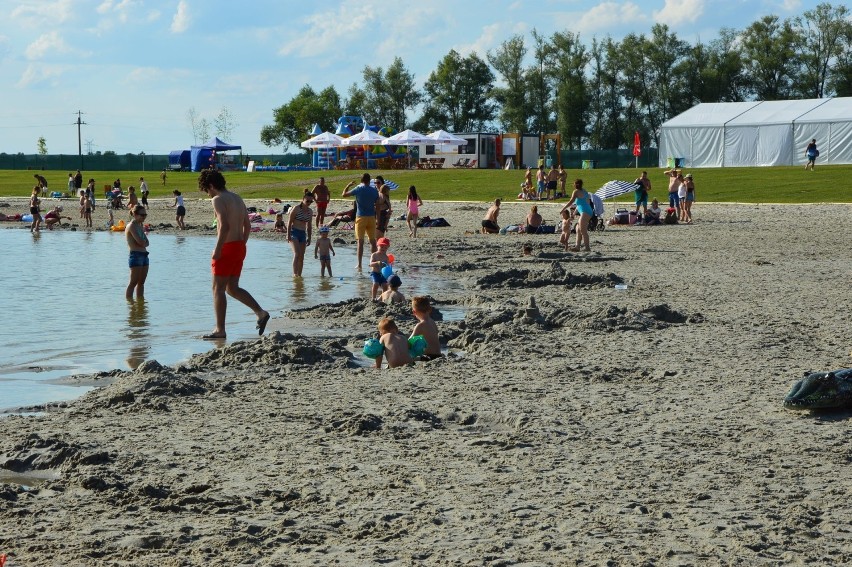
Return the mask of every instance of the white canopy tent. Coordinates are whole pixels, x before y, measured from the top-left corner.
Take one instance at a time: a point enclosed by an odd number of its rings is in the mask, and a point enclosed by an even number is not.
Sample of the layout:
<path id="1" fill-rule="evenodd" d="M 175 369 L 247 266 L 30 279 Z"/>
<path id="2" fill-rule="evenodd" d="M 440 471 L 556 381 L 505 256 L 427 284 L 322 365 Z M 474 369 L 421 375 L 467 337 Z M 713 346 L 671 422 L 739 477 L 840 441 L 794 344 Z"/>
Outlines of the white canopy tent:
<path id="1" fill-rule="evenodd" d="M 834 163 L 852 163 L 852 96 L 847 98 L 727 103 L 702 103 L 662 124 L 660 143 L 660 166 L 665 166 L 670 158 L 683 158 L 686 166 L 693 168 L 789 165 L 805 164 L 805 148 L 811 139 L 816 138 L 820 153 L 819 164 Z"/>

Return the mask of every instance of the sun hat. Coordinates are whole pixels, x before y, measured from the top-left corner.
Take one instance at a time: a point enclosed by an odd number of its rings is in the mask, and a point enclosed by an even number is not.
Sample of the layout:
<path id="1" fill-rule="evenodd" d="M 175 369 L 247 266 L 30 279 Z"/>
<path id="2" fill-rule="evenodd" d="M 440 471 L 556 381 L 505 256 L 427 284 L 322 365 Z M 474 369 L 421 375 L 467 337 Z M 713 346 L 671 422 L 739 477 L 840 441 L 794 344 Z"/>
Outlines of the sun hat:
<path id="1" fill-rule="evenodd" d="M 687 178 L 692 179 L 693 177 L 691 173 L 689 174 L 688 174 L 684 177 Z"/>
<path id="2" fill-rule="evenodd" d="M 377 246 L 381 246 L 388 247 L 390 246 L 390 242 L 388 238 L 382 237 L 377 240 Z"/>

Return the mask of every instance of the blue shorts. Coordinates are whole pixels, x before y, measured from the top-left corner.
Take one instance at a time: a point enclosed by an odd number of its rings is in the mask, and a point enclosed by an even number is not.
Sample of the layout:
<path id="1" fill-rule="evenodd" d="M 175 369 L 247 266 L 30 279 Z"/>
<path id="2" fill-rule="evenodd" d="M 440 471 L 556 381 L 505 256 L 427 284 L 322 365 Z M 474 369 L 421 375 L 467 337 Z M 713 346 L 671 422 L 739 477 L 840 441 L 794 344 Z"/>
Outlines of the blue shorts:
<path id="1" fill-rule="evenodd" d="M 307 231 L 294 228 L 291 228 L 291 239 L 296 241 L 300 243 L 307 243 Z"/>
<path id="2" fill-rule="evenodd" d="M 387 280 L 384 275 L 380 272 L 370 272 L 371 279 L 373 284 L 381 285 L 387 283 Z"/>
<path id="3" fill-rule="evenodd" d="M 669 199 L 670 207 L 677 209 L 679 206 L 680 200 L 678 194 L 675 192 L 670 192 L 669 195 Z"/>
<path id="4" fill-rule="evenodd" d="M 329 255 L 319 255 L 319 260 L 322 262 L 330 262 L 331 260 L 331 256 Z"/>
<path id="5" fill-rule="evenodd" d="M 685 200 L 688 202 L 694 202 L 695 200 L 695 198 L 694 193 L 687 193 Z"/>
<path id="6" fill-rule="evenodd" d="M 636 207 L 641 206 L 647 207 L 648 201 L 648 194 L 644 192 L 634 196 L 635 203 Z"/>
<path id="7" fill-rule="evenodd" d="M 537 184 L 537 192 L 539 193 L 543 193 L 545 188 L 545 182 L 543 181 L 538 181 Z"/>
<path id="8" fill-rule="evenodd" d="M 149 253 L 146 251 L 130 251 L 128 263 L 130 268 L 149 266 Z"/>

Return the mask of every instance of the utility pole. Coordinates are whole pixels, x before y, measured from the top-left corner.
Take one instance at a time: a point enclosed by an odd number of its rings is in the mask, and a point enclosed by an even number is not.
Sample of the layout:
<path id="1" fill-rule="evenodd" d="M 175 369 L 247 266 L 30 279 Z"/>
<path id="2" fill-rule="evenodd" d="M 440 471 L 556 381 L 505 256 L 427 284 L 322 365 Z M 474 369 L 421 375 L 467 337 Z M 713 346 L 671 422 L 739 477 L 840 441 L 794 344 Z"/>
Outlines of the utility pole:
<path id="1" fill-rule="evenodd" d="M 79 109 L 77 112 L 78 116 L 76 124 L 77 124 L 78 134 L 78 147 L 79 167 L 82 171 L 83 167 L 82 154 L 81 129 L 81 125 L 86 123 L 81 121 L 81 112 Z"/>

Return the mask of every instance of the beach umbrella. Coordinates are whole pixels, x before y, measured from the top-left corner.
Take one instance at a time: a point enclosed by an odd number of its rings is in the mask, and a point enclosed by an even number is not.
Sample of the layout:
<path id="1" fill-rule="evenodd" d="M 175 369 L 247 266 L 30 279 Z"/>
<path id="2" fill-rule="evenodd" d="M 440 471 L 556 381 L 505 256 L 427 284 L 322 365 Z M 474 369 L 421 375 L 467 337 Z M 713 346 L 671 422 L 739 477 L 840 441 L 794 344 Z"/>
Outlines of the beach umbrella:
<path id="1" fill-rule="evenodd" d="M 405 130 L 387 138 L 383 143 L 385 145 L 399 145 L 408 146 L 424 144 L 430 144 L 434 143 L 434 140 L 425 135 L 409 129 Z"/>
<path id="2" fill-rule="evenodd" d="M 603 200 L 604 200 L 637 190 L 638 185 L 632 182 L 614 180 L 606 183 L 594 193 L 597 195 Z"/>
<path id="3" fill-rule="evenodd" d="M 405 130 L 387 138 L 386 140 L 382 142 L 383 145 L 412 146 L 424 144 L 435 144 L 434 140 L 425 135 L 409 129 Z M 408 165 L 410 168 L 410 152 L 408 152 Z"/>
<path id="4" fill-rule="evenodd" d="M 384 184 L 390 189 L 388 190 L 394 190 L 398 189 L 399 185 L 395 182 L 390 180 L 385 180 Z M 377 179 L 373 178 L 370 183 L 375 189 L 376 187 L 376 180 Z"/>
<path id="5" fill-rule="evenodd" d="M 323 131 L 321 127 L 320 127 L 318 123 L 315 123 L 309 133 L 311 136 L 315 136 L 322 133 Z"/>
<path id="6" fill-rule="evenodd" d="M 366 146 L 382 145 L 387 138 L 379 134 L 367 129 L 363 130 L 363 131 L 348 138 L 344 139 L 343 145 L 347 146 L 368 145 Z"/>
<path id="7" fill-rule="evenodd" d="M 343 145 L 344 138 L 328 132 L 324 132 L 301 143 L 300 146 L 306 149 L 328 149 L 340 147 Z M 331 160 L 327 159 L 327 168 L 330 169 L 330 164 Z"/>
<path id="8" fill-rule="evenodd" d="M 464 145 L 468 141 L 443 130 L 438 130 L 428 134 L 427 137 L 431 139 L 434 144 L 459 145 Z"/>

